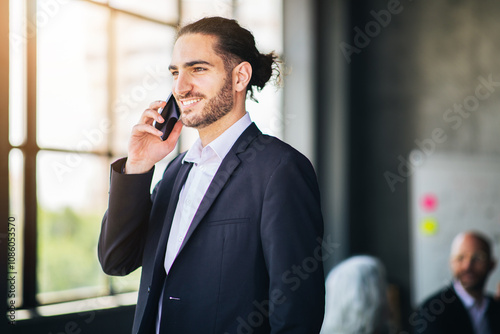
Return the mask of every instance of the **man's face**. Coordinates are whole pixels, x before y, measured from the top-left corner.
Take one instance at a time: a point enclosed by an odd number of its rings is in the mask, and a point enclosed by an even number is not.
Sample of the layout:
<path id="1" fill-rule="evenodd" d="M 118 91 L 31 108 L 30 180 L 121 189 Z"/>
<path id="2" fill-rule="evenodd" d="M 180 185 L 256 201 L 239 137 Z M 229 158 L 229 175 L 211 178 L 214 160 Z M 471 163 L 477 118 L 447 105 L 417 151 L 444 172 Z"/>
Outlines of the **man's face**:
<path id="1" fill-rule="evenodd" d="M 466 234 L 460 242 L 452 249 L 451 260 L 451 267 L 455 278 L 458 279 L 466 291 L 471 292 L 471 291 L 482 292 L 488 275 L 495 265 L 491 260 L 486 247 L 482 241 L 471 235 Z"/>
<path id="2" fill-rule="evenodd" d="M 234 101 L 231 72 L 227 73 L 224 67 L 223 59 L 216 54 L 213 47 L 217 40 L 214 36 L 198 34 L 188 34 L 180 37 L 174 46 L 170 68 L 174 81 L 172 90 L 181 111 L 181 120 L 184 125 L 200 129 L 217 121 L 233 109 Z"/>

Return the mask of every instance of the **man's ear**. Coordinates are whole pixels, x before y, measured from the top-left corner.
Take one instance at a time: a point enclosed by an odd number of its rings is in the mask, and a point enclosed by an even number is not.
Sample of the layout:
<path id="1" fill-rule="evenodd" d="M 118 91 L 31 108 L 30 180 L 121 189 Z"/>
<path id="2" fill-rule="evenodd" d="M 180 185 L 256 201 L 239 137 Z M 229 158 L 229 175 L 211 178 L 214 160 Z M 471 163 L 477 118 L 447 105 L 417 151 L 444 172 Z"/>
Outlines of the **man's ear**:
<path id="1" fill-rule="evenodd" d="M 240 91 L 246 92 L 246 89 L 251 79 L 252 75 L 252 68 L 249 62 L 244 61 L 237 65 L 233 70 L 233 85 L 234 89 L 238 92 L 242 92 Z"/>
<path id="2" fill-rule="evenodd" d="M 491 261 L 490 259 L 490 270 L 489 270 L 490 272 L 494 270 L 496 266 L 497 263 L 496 262 L 493 258 Z"/>

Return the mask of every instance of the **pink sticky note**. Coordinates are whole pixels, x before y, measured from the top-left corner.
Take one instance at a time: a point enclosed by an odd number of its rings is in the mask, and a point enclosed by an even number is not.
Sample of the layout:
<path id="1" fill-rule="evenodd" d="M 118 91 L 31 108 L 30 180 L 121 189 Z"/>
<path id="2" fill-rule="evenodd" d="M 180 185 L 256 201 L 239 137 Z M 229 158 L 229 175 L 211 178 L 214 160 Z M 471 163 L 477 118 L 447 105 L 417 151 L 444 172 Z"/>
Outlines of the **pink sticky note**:
<path id="1" fill-rule="evenodd" d="M 438 201 L 436 196 L 432 194 L 428 194 L 423 197 L 421 202 L 422 208 L 424 211 L 428 212 L 435 211 L 437 208 Z"/>

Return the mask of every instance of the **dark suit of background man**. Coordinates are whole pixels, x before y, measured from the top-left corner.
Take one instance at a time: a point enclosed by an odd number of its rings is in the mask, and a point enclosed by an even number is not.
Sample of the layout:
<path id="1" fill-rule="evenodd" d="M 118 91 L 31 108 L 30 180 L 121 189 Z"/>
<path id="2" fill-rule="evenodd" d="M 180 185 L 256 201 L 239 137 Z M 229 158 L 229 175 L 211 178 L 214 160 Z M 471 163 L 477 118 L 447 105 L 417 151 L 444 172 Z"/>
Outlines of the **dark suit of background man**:
<path id="1" fill-rule="evenodd" d="M 488 276 L 495 267 L 495 262 L 492 258 L 491 244 L 487 238 L 476 232 L 465 232 L 456 236 L 452 244 L 450 264 L 454 277 L 453 283 L 425 301 L 415 313 L 416 317 L 409 319 L 415 327 L 415 333 L 436 334 L 456 333 L 463 334 L 500 334 L 500 302 L 485 294 L 485 286 Z"/>
<path id="2" fill-rule="evenodd" d="M 324 287 L 322 243 L 323 226 L 317 180 L 310 162 L 300 153 L 280 140 L 262 134 L 245 111 L 246 94 L 252 95 L 254 86 L 261 90 L 277 68 L 275 53 L 262 54 L 256 49 L 253 35 L 235 21 L 221 18 L 206 18 L 180 29 L 174 48 L 170 68 L 173 79 L 173 93 L 181 111 L 181 118 L 166 141 L 161 140 L 159 131 L 154 128 L 153 121 L 163 122 L 157 111 L 166 102 L 154 102 L 144 112 L 132 131 L 127 158 L 112 164 L 109 206 L 102 224 L 98 253 L 103 270 L 110 275 L 126 275 L 142 265 L 142 274 L 133 328 L 134 333 L 222 334 L 227 333 L 318 333 L 322 323 L 324 308 Z M 200 137 L 187 153 L 181 154 L 170 163 L 151 195 L 149 191 L 154 165 L 173 150 L 183 125 L 197 129 Z"/>

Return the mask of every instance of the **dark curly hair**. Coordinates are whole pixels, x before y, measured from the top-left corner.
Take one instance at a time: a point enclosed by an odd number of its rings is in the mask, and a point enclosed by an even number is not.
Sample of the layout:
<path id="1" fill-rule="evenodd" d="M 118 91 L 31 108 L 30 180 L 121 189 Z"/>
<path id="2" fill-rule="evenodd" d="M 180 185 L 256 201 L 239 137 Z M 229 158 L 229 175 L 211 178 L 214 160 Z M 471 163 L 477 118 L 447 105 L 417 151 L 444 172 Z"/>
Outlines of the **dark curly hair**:
<path id="1" fill-rule="evenodd" d="M 273 52 L 266 54 L 262 54 L 257 50 L 254 37 L 250 31 L 240 26 L 236 20 L 219 17 L 207 17 L 183 27 L 178 31 L 177 38 L 183 35 L 197 33 L 214 36 L 218 38 L 218 43 L 214 46 L 214 50 L 223 60 L 226 71 L 230 71 L 235 66 L 243 61 L 247 61 L 252 67 L 252 76 L 247 88 L 247 92 L 250 92 L 250 98 L 255 101 L 253 87 L 256 87 L 258 91 L 262 90 L 266 84 L 271 79 L 274 71 L 276 75 L 276 82 L 280 79 L 279 63 L 278 56 Z"/>

